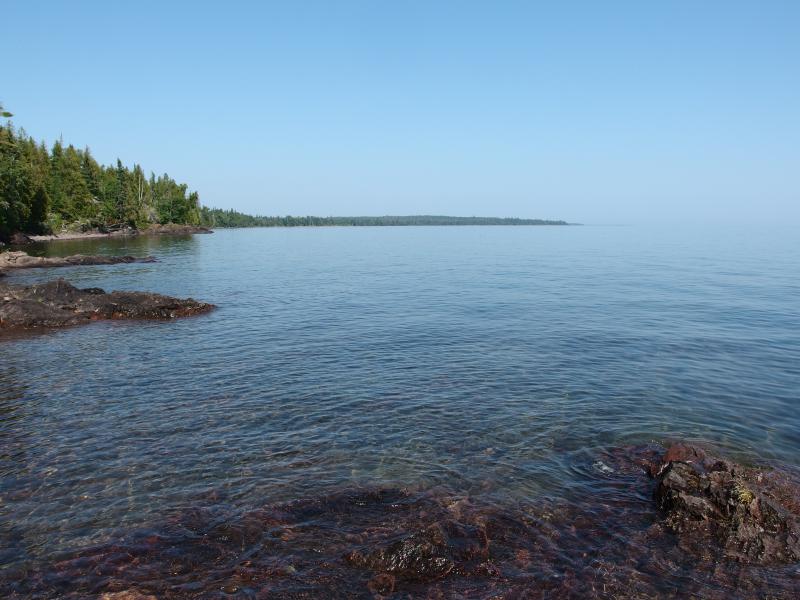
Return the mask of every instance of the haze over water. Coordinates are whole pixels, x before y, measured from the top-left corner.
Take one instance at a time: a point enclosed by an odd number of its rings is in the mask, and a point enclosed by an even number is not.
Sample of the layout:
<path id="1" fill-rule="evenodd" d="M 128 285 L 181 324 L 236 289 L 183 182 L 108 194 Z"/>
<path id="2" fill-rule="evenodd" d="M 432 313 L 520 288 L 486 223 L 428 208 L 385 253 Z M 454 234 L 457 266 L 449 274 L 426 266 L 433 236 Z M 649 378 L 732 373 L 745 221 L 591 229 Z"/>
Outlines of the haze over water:
<path id="1" fill-rule="evenodd" d="M 159 263 L 13 273 L 14 281 L 29 282 L 64 276 L 76 286 L 153 291 L 218 303 L 213 314 L 170 322 L 110 322 L 4 341 L 0 377 L 0 513 L 7 560 L 26 562 L 112 538 L 116 530 L 136 528 L 214 492 L 241 509 L 359 486 L 447 487 L 499 503 L 548 497 L 569 501 L 591 489 L 605 449 L 682 438 L 712 441 L 745 461 L 758 457 L 796 465 L 800 462 L 800 419 L 797 408 L 800 373 L 800 250 L 796 228 L 488 227 L 234 229 L 206 236 L 65 242 L 42 249 L 51 255 L 80 252 L 154 254 Z"/>

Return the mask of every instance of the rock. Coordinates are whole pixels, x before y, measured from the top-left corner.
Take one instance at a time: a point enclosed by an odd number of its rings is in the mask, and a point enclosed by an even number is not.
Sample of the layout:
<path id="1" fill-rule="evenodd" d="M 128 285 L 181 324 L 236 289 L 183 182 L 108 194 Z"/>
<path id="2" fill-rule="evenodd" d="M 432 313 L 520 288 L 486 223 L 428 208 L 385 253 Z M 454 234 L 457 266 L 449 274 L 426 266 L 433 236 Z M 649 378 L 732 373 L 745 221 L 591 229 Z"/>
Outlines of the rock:
<path id="1" fill-rule="evenodd" d="M 602 461 L 614 469 L 613 475 L 592 471 L 593 456 L 585 463 L 591 491 L 600 482 L 605 491 L 552 501 L 545 498 L 510 500 L 494 489 L 489 497 L 473 496 L 439 487 L 427 490 L 352 488 L 275 503 L 266 499 L 244 507 L 229 502 L 228 491 L 215 490 L 134 530 L 124 530 L 108 541 L 60 553 L 35 565 L 0 569 L 0 598 L 94 598 L 103 592 L 152 594 L 160 598 L 223 598 L 226 592 L 242 598 L 420 598 L 492 600 L 533 598 L 596 599 L 693 598 L 739 600 L 758 598 L 796 600 L 800 586 L 798 565 L 774 566 L 730 560 L 712 539 L 700 534 L 692 547 L 696 529 L 674 534 L 662 525 L 655 501 L 643 501 L 642 489 L 649 493 L 661 482 L 648 478 L 641 467 L 644 461 L 660 462 L 665 456 L 664 447 L 624 447 L 602 454 Z M 792 511 L 800 509 L 787 496 L 798 489 L 784 479 L 794 477 L 792 468 L 776 469 L 763 474 L 759 490 Z M 683 488 L 690 489 L 695 478 L 680 472 L 683 465 L 693 470 L 695 464 L 672 460 L 666 469 L 683 478 Z M 692 460 L 694 451 L 681 455 Z"/>
<path id="2" fill-rule="evenodd" d="M 16 232 L 11 235 L 8 242 L 12 245 L 23 245 L 31 243 L 33 241 L 29 236 L 25 234 L 20 232 Z"/>
<path id="3" fill-rule="evenodd" d="M 15 252 L 5 252 L 0 255 L 0 271 L 15 268 L 34 268 L 63 267 L 87 265 L 106 265 L 136 263 L 152 263 L 157 261 L 153 256 L 144 257 L 122 256 L 103 256 L 75 255 L 64 257 L 35 257 L 21 251 Z"/>
<path id="4" fill-rule="evenodd" d="M 154 224 L 142 229 L 136 229 L 126 225 L 109 225 L 85 231 L 68 231 L 44 235 L 29 235 L 31 241 L 38 242 L 84 239 L 95 239 L 125 237 L 131 237 L 141 235 L 184 235 L 213 233 L 213 231 L 205 227 L 189 225 L 167 224 L 163 225 Z"/>
<path id="5" fill-rule="evenodd" d="M 392 575 L 392 583 L 396 579 L 408 581 L 428 582 L 443 578 L 456 569 L 462 573 L 472 570 L 468 565 L 472 561 L 488 557 L 488 545 L 483 528 L 471 523 L 465 523 L 452 519 L 445 519 L 434 523 L 417 532 L 383 544 L 374 545 L 349 553 L 346 558 L 350 564 L 377 572 Z"/>
<path id="6" fill-rule="evenodd" d="M 390 594 L 394 592 L 396 585 L 396 581 L 395 577 L 387 573 L 382 573 L 371 579 L 367 585 L 369 591 L 375 594 Z"/>
<path id="7" fill-rule="evenodd" d="M 26 286 L 4 283 L 0 284 L 0 329 L 23 328 L 61 327 L 81 324 L 104 319 L 169 319 L 207 312 L 213 309 L 213 305 L 189 299 L 178 299 L 153 293 L 116 291 L 108 293 L 99 288 L 78 289 L 61 279 L 42 284 Z"/>
<path id="8" fill-rule="evenodd" d="M 145 594 L 136 590 L 124 590 L 126 591 L 110 592 L 103 593 L 99 598 L 99 600 L 158 600 L 156 596 Z"/>
<path id="9" fill-rule="evenodd" d="M 211 229 L 199 226 L 175 224 L 154 224 L 141 231 L 142 234 L 149 235 L 178 235 L 203 234 L 214 233 Z"/>
<path id="10" fill-rule="evenodd" d="M 448 547 L 447 537 L 441 527 L 433 525 L 424 530 L 386 546 L 364 552 L 354 552 L 347 557 L 349 562 L 357 566 L 368 568 L 375 571 L 387 573 L 407 579 L 423 581 L 430 581 L 446 576 L 455 566 Z"/>
<path id="11" fill-rule="evenodd" d="M 645 458 L 643 465 L 646 471 L 651 477 L 656 478 L 673 462 L 696 463 L 705 459 L 705 453 L 701 448 L 681 443 L 675 443 L 669 447 L 663 452 L 659 452 Z"/>
<path id="12" fill-rule="evenodd" d="M 658 479 L 654 497 L 658 506 L 663 512 L 667 528 L 680 536 L 686 536 L 699 543 L 709 543 L 718 545 L 727 557 L 743 562 L 762 564 L 785 564 L 800 561 L 800 486 L 779 474 L 772 474 L 711 456 L 701 449 L 691 446 L 681 445 L 669 448 L 659 464 L 653 465 L 650 471 Z"/>

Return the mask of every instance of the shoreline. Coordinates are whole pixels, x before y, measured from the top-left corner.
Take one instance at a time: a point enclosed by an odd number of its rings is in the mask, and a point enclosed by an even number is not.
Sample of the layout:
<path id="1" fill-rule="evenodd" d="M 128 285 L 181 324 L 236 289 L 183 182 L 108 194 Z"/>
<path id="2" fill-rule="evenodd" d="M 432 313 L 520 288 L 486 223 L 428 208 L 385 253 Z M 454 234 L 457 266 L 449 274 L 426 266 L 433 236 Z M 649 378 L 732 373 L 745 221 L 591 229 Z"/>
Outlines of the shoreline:
<path id="1" fill-rule="evenodd" d="M 98 239 L 114 237 L 132 237 L 139 234 L 117 233 L 85 232 L 67 232 L 59 234 L 33 235 L 26 236 L 33 242 L 65 241 L 83 239 Z"/>
<path id="2" fill-rule="evenodd" d="M 126 229 L 118 231 L 106 232 L 95 230 L 80 232 L 63 232 L 55 234 L 20 234 L 23 238 L 20 243 L 16 243 L 12 240 L 12 245 L 23 245 L 30 243 L 92 239 L 122 238 L 142 236 L 210 234 L 214 231 L 204 226 L 182 225 L 157 225 L 138 230 L 134 229 Z"/>
<path id="3" fill-rule="evenodd" d="M 152 225 L 145 229 L 125 229 L 117 231 L 103 232 L 97 230 L 83 231 L 69 231 L 53 234 L 33 234 L 18 232 L 13 235 L 7 246 L 22 246 L 33 243 L 39 243 L 80 240 L 125 238 L 141 236 L 209 234 L 214 233 L 214 229 L 275 229 L 320 228 L 387 227 L 548 227 L 581 226 L 581 223 L 572 223 L 549 222 L 536 224 L 522 223 L 425 223 L 403 224 L 399 223 L 383 224 L 379 223 L 363 224 L 322 223 L 318 224 L 296 224 L 290 225 L 276 224 L 229 226 L 214 228 L 202 226 L 182 225 Z"/>

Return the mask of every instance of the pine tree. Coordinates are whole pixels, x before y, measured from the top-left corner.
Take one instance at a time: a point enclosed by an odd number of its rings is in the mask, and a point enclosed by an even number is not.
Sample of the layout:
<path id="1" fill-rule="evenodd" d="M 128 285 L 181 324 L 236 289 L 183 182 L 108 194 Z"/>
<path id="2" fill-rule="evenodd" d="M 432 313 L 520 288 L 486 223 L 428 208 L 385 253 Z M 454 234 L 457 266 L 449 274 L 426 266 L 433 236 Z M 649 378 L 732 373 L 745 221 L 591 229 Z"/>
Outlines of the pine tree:
<path id="1" fill-rule="evenodd" d="M 115 212 L 114 217 L 117 224 L 123 224 L 126 220 L 126 209 L 128 193 L 128 184 L 126 170 L 118 157 L 116 171 L 116 195 Z"/>
<path id="2" fill-rule="evenodd" d="M 147 179 L 140 164 L 128 170 L 118 158 L 115 166 L 102 166 L 93 158 L 89 149 L 79 150 L 59 139 L 49 151 L 44 142 L 38 144 L 22 130 L 17 131 L 9 124 L 0 126 L 0 237 L 7 238 L 9 234 L 20 229 L 31 232 L 44 230 L 48 226 L 59 227 L 63 224 L 78 224 L 82 227 L 122 224 L 140 227 L 152 222 L 199 223 L 208 213 L 202 213 L 198 193 L 188 191 L 186 184 L 179 184 L 166 174 L 157 178 L 152 174 Z M 0 116 L 9 116 L 0 105 Z"/>

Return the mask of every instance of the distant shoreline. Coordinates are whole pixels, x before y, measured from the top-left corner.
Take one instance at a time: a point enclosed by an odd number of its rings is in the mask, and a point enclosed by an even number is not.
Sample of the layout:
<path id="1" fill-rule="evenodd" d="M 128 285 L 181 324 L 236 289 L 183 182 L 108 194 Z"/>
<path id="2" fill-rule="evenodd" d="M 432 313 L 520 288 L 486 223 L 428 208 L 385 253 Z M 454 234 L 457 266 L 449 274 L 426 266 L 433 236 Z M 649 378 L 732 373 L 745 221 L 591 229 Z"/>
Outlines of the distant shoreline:
<path id="1" fill-rule="evenodd" d="M 153 225 L 143 229 L 126 228 L 110 232 L 94 229 L 86 231 L 66 231 L 53 234 L 16 233 L 10 241 L 13 247 L 32 243 L 94 239 L 120 238 L 144 235 L 186 235 L 200 233 L 211 233 L 212 229 L 323 227 L 396 227 L 431 226 L 575 226 L 580 224 L 556 220 L 486 217 L 456 217 L 423 215 L 417 216 L 343 217 L 264 217 L 245 215 L 229 210 L 226 215 L 232 217 L 231 222 L 210 224 L 206 226 L 183 225 L 177 224 Z"/>
<path id="2" fill-rule="evenodd" d="M 212 227 L 221 228 L 252 227 L 287 227 L 310 226 L 449 226 L 470 225 L 531 226 L 554 225 L 571 225 L 564 220 L 530 219 L 507 217 L 460 217 L 440 215 L 394 215 L 372 216 L 332 216 L 328 217 L 308 216 L 260 216 L 249 215 L 232 210 L 210 209 L 204 207 L 201 212 L 205 223 Z"/>

